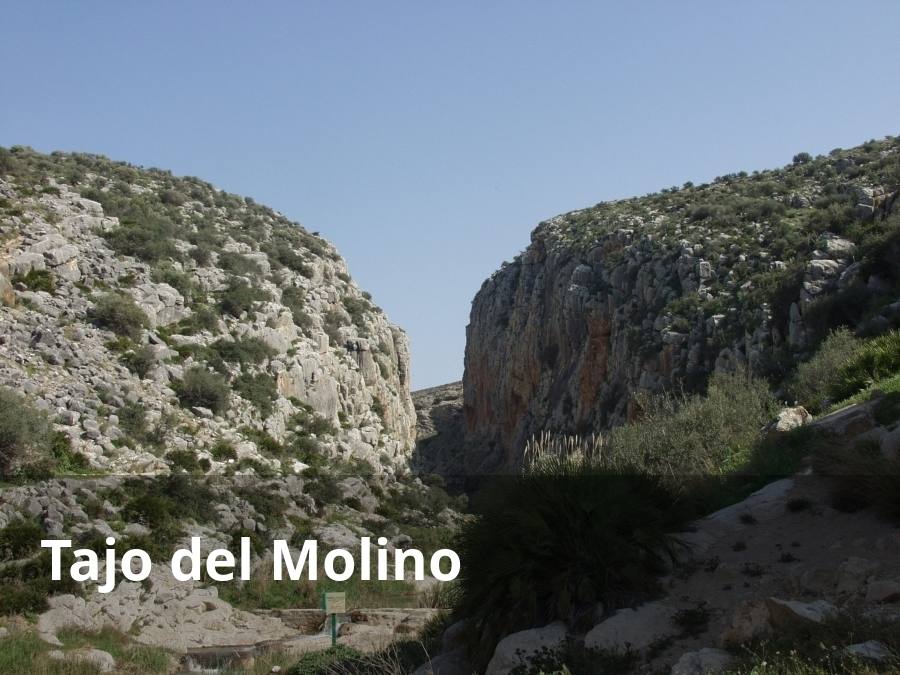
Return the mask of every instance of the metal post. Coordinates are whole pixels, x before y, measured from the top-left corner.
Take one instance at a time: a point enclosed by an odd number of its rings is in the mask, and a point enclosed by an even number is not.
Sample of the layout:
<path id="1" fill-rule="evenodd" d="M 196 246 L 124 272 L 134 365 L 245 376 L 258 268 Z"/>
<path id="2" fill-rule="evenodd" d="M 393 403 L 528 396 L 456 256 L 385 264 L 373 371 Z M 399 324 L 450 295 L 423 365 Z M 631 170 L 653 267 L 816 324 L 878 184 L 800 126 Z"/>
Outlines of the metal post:
<path id="1" fill-rule="evenodd" d="M 336 614 L 331 614 L 331 626 L 332 630 L 331 641 L 332 649 L 336 646 L 337 631 L 337 627 Z"/>

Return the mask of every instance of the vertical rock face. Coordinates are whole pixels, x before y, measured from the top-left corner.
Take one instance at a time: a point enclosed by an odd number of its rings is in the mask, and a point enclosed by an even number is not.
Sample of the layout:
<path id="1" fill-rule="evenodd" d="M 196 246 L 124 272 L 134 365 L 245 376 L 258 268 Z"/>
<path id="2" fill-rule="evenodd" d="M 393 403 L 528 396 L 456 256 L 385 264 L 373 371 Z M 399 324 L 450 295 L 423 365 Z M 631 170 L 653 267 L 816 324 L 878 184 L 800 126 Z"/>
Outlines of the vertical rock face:
<path id="1" fill-rule="evenodd" d="M 884 271 L 885 260 L 864 260 L 860 253 L 868 230 L 888 237 L 897 230 L 896 184 L 883 176 L 900 163 L 896 138 L 771 171 L 723 177 L 708 185 L 676 188 L 645 197 L 602 204 L 539 224 L 527 249 L 486 281 L 473 301 L 465 354 L 464 407 L 467 440 L 466 469 L 475 473 L 515 467 L 528 439 L 543 431 L 580 434 L 596 432 L 627 421 L 635 414 L 635 394 L 677 387 L 701 388 L 711 371 L 742 366 L 777 379 L 786 365 L 811 348 L 833 324 L 874 320 L 863 313 L 838 318 L 829 299 L 856 306 L 894 286 L 893 274 Z"/>

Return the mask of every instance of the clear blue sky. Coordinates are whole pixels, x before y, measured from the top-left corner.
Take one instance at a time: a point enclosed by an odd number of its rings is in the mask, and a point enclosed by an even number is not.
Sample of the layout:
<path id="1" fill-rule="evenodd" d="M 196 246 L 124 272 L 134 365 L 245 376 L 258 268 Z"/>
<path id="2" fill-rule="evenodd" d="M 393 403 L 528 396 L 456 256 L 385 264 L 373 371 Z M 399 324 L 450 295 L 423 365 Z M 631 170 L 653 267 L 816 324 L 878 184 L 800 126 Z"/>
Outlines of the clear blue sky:
<path id="1" fill-rule="evenodd" d="M 534 224 L 559 212 L 734 171 L 783 165 L 798 151 L 819 153 L 900 131 L 900 4 L 894 0 L 849 2 L 807 1 L 560 2 L 509 0 L 286 2 L 44 2 L 0 0 L 0 145 L 27 144 L 41 150 L 80 150 L 205 178 L 218 186 L 269 204 L 336 243 L 358 281 L 412 337 L 414 386 L 429 386 L 460 378 L 469 303 L 485 277 L 527 245 Z"/>

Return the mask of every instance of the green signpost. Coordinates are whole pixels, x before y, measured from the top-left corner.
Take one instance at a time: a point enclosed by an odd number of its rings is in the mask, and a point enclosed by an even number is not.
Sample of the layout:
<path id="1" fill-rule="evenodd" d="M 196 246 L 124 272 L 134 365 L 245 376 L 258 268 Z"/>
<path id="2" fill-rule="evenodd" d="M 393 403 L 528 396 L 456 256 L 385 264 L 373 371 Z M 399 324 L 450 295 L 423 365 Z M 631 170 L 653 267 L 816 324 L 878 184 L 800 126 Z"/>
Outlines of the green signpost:
<path id="1" fill-rule="evenodd" d="M 322 595 L 322 608 L 326 615 L 326 621 L 330 615 L 331 631 L 331 642 L 333 648 L 336 645 L 337 633 L 337 615 L 346 613 L 346 593 L 327 592 Z"/>

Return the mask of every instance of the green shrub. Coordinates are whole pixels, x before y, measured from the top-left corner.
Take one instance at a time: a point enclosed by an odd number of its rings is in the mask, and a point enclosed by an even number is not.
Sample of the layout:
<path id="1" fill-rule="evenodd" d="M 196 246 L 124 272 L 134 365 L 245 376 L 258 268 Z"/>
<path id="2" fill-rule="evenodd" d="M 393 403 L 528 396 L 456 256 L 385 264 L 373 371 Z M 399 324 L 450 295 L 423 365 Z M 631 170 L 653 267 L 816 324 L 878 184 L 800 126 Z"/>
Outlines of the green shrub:
<path id="1" fill-rule="evenodd" d="M 829 385 L 841 366 L 849 360 L 862 343 L 846 328 L 839 328 L 830 333 L 822 343 L 817 351 L 809 360 L 798 365 L 796 372 L 787 387 L 792 398 L 807 408 L 810 412 L 817 414 L 825 408 L 829 397 Z"/>
<path id="2" fill-rule="evenodd" d="M 149 345 L 143 345 L 122 354 L 121 359 L 124 364 L 129 370 L 143 380 L 156 363 L 155 352 Z"/>
<path id="3" fill-rule="evenodd" d="M 304 258 L 298 254 L 293 250 L 288 242 L 281 240 L 271 241 L 264 249 L 271 261 L 278 265 L 281 265 L 298 273 L 305 277 L 310 278 L 313 274 L 313 270 L 311 266 L 306 263 Z"/>
<path id="4" fill-rule="evenodd" d="M 51 439 L 51 427 L 46 415 L 29 404 L 24 398 L 7 388 L 0 388 L 0 477 L 8 477 L 11 471 L 27 460 L 43 456 L 46 448 Z"/>
<path id="5" fill-rule="evenodd" d="M 23 283 L 30 291 L 39 292 L 41 291 L 53 294 L 55 290 L 55 284 L 53 274 L 47 270 L 30 270 L 27 274 L 14 276 L 12 280 L 15 283 Z"/>
<path id="6" fill-rule="evenodd" d="M 265 431 L 248 427 L 243 427 L 241 431 L 247 439 L 255 443 L 260 451 L 265 454 L 271 456 L 282 456 L 285 452 L 285 448 L 278 441 Z"/>
<path id="7" fill-rule="evenodd" d="M 237 453 L 233 444 L 224 440 L 220 440 L 211 448 L 210 453 L 216 461 L 224 462 L 230 459 L 233 460 L 237 458 Z"/>
<path id="8" fill-rule="evenodd" d="M 63 574 L 59 582 L 51 581 L 51 555 L 49 550 L 44 550 L 34 558 L 22 563 L 7 564 L 0 569 L 0 615 L 26 614 L 44 612 L 47 608 L 47 598 L 56 594 L 65 594 L 82 595 L 81 585 L 71 579 L 70 575 Z M 62 556 L 62 568 L 67 569 L 75 560 L 70 550 L 64 550 Z M 0 649 L 1 661 L 5 649 Z"/>
<path id="9" fill-rule="evenodd" d="M 250 337 L 233 340 L 220 339 L 210 345 L 210 349 L 220 356 L 225 361 L 231 363 L 238 363 L 242 365 L 251 364 L 259 364 L 277 353 L 265 341 L 256 337 Z"/>
<path id="10" fill-rule="evenodd" d="M 197 288 L 190 276 L 176 267 L 173 263 L 167 261 L 158 265 L 153 271 L 151 277 L 154 282 L 161 283 L 165 283 L 174 288 L 189 302 L 197 294 Z"/>
<path id="11" fill-rule="evenodd" d="M 173 469 L 179 469 L 191 474 L 203 473 L 204 469 L 201 465 L 201 463 L 193 452 L 189 450 L 172 450 L 165 455 L 165 459 L 172 464 Z M 206 469 L 210 468 L 207 465 Z"/>
<path id="12" fill-rule="evenodd" d="M 257 302 L 270 300 L 269 294 L 264 291 L 253 286 L 241 279 L 232 279 L 221 295 L 219 304 L 222 311 L 235 317 L 239 317 L 244 313 L 250 311 Z"/>
<path id="13" fill-rule="evenodd" d="M 227 381 L 220 375 L 211 372 L 199 366 L 195 366 L 184 373 L 183 378 L 172 384 L 182 406 L 187 408 L 198 407 L 207 408 L 217 414 L 225 411 L 228 407 L 230 390 Z"/>
<path id="14" fill-rule="evenodd" d="M 342 299 L 342 303 L 345 309 L 350 316 L 353 324 L 359 328 L 365 328 L 365 318 L 371 310 L 370 304 L 366 300 L 350 296 L 346 296 Z"/>
<path id="15" fill-rule="evenodd" d="M 267 418 L 272 412 L 274 403 L 278 396 L 276 382 L 273 376 L 267 373 L 260 373 L 256 374 L 244 373 L 234 380 L 234 390 L 255 406 L 263 418 Z"/>
<path id="16" fill-rule="evenodd" d="M 42 528 L 34 521 L 20 519 L 13 521 L 0 530 L 0 560 L 5 561 L 15 560 L 29 557 L 40 550 L 40 543 L 44 536 Z"/>
<path id="17" fill-rule="evenodd" d="M 608 455 L 627 464 L 640 466 L 650 473 L 674 476 L 697 475 L 720 475 L 738 466 L 747 459 L 759 437 L 759 431 L 775 414 L 777 405 L 765 381 L 742 373 L 717 373 L 710 378 L 706 395 L 682 396 L 671 394 L 641 398 L 642 413 L 637 421 L 614 429 L 608 436 Z"/>
<path id="18" fill-rule="evenodd" d="M 187 201 L 187 197 L 179 191 L 172 189 L 168 189 L 161 192 L 159 196 L 161 203 L 174 206 L 181 206 Z"/>
<path id="19" fill-rule="evenodd" d="M 829 387 L 829 394 L 833 400 L 840 401 L 864 389 L 871 384 L 900 372 L 900 332 L 892 331 L 883 335 L 864 342 L 839 369 Z"/>
<path id="20" fill-rule="evenodd" d="M 258 276 L 261 272 L 259 265 L 253 260 L 237 252 L 223 252 L 219 254 L 219 267 L 230 273 L 241 276 Z"/>
<path id="21" fill-rule="evenodd" d="M 306 491 L 315 501 L 319 509 L 321 509 L 330 504 L 335 504 L 339 502 L 341 498 L 341 491 L 338 485 L 337 479 L 326 469 L 312 466 L 304 471 L 304 478 L 308 479 L 305 487 Z"/>
<path id="22" fill-rule="evenodd" d="M 89 312 L 89 317 L 94 324 L 101 328 L 108 329 L 120 336 L 126 337 L 132 340 L 139 340 L 142 331 L 149 323 L 147 316 L 131 297 L 123 294 L 105 293 L 98 298 Z"/>
<path id="23" fill-rule="evenodd" d="M 334 310 L 328 310 L 324 317 L 324 330 L 327 335 L 332 346 L 342 346 L 341 337 L 339 329 L 344 325 L 344 317 L 341 312 Z"/>
<path id="24" fill-rule="evenodd" d="M 297 327 L 307 331 L 312 325 L 312 320 L 308 314 L 304 311 L 305 303 L 305 289 L 294 287 L 283 288 L 282 294 L 281 303 L 291 311 L 293 321 Z"/>
<path id="25" fill-rule="evenodd" d="M 73 450 L 70 438 L 64 432 L 56 431 L 51 434 L 50 453 L 53 473 L 60 475 L 85 473 L 91 469 L 88 459 L 81 453 Z"/>
<path id="26" fill-rule="evenodd" d="M 136 440 L 142 439 L 147 434 L 146 409 L 142 404 L 137 402 L 127 402 L 118 409 L 117 413 L 119 420 L 119 426 L 123 431 Z"/>
<path id="27" fill-rule="evenodd" d="M 146 262 L 155 262 L 167 258 L 178 259 L 180 255 L 174 243 L 174 237 L 177 231 L 174 225 L 167 220 L 154 217 L 150 222 L 146 220 L 139 224 L 129 220 L 123 221 L 120 227 L 104 234 L 108 244 L 113 250 L 122 255 L 131 256 Z M 103 199 L 104 211 L 112 215 L 116 215 L 107 209 L 107 200 Z"/>
<path id="28" fill-rule="evenodd" d="M 300 435 L 331 436 L 336 435 L 337 431 L 332 422 L 317 413 L 310 407 L 304 407 L 292 416 L 289 421 L 289 428 L 295 433 Z"/>
<path id="29" fill-rule="evenodd" d="M 153 530 L 152 534 L 145 537 L 133 537 L 122 543 L 127 548 L 144 548 L 154 561 L 171 556 L 173 547 L 184 534 L 182 521 L 192 519 L 201 524 L 211 522 L 215 516 L 215 496 L 203 480 L 180 474 L 173 475 L 150 479 L 136 478 L 127 480 L 122 491 L 125 498 L 121 515 L 126 521 L 141 523 Z"/>

